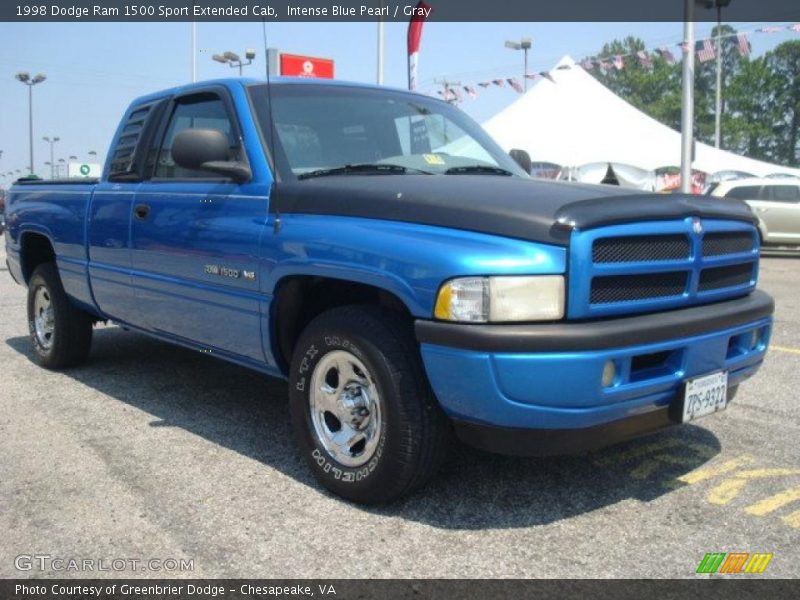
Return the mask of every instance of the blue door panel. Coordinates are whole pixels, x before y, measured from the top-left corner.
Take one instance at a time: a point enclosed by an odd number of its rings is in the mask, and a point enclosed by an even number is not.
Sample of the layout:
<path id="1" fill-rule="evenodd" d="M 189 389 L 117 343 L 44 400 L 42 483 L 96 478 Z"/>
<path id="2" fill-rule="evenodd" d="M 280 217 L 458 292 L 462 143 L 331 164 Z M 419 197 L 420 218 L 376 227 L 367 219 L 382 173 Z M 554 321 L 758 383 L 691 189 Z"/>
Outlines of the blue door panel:
<path id="1" fill-rule="evenodd" d="M 261 340 L 259 300 L 260 288 L 258 249 L 267 218 L 267 199 L 262 186 L 204 182 L 151 182 L 142 184 L 134 204 L 149 207 L 147 219 L 132 219 L 132 284 L 138 309 L 145 315 L 145 327 L 157 333 L 175 336 L 263 363 L 264 355 Z"/>

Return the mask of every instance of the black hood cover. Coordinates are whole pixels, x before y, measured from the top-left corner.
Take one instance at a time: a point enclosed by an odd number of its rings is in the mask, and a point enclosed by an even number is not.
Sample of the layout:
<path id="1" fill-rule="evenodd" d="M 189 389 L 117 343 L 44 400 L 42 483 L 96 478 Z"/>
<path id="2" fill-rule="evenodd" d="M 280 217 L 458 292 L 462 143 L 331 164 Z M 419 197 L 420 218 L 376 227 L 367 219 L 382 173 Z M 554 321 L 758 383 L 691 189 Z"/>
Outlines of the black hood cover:
<path id="1" fill-rule="evenodd" d="M 490 175 L 347 175 L 278 183 L 273 194 L 272 210 L 284 213 L 335 215 L 389 220 L 447 227 L 566 246 L 572 229 L 587 229 L 604 225 L 640 221 L 679 219 L 691 216 L 756 222 L 748 206 L 742 201 L 689 195 L 644 193 L 611 186 L 591 185 Z"/>

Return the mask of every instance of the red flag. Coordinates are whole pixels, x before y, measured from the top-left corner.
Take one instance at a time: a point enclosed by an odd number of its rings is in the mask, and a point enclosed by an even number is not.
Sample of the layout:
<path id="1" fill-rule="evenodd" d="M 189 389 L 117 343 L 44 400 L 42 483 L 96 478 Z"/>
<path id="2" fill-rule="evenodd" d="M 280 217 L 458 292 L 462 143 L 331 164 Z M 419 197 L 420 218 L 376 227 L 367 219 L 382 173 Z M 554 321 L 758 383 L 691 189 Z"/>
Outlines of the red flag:
<path id="1" fill-rule="evenodd" d="M 492 82 L 486 81 L 484 82 L 480 82 L 477 84 L 481 87 L 485 88 L 491 85 Z"/>
<path id="2" fill-rule="evenodd" d="M 505 83 L 505 80 L 501 79 L 496 79 L 491 81 L 493 83 L 499 87 L 504 87 Z"/>
<path id="3" fill-rule="evenodd" d="M 613 58 L 613 64 L 614 68 L 618 70 L 622 70 L 624 68 L 624 64 L 623 57 L 620 55 L 615 55 Z"/>
<path id="4" fill-rule="evenodd" d="M 791 25 L 787 28 L 790 30 L 800 33 L 800 23 L 796 23 L 796 24 Z"/>
<path id="5" fill-rule="evenodd" d="M 408 67 L 408 85 L 410 90 L 416 90 L 418 58 L 421 42 L 422 30 L 426 17 L 425 15 L 429 14 L 430 8 L 424 1 L 420 1 L 416 6 L 414 13 L 410 20 L 407 35 Z"/>
<path id="6" fill-rule="evenodd" d="M 773 26 L 768 26 L 755 30 L 762 33 L 776 33 L 781 31 L 782 29 L 781 27 Z"/>
<path id="7" fill-rule="evenodd" d="M 582 68 L 587 71 L 592 69 L 594 65 L 592 61 L 593 60 L 586 58 L 588 59 L 584 59 L 581 63 Z"/>
<path id="8" fill-rule="evenodd" d="M 466 85 L 465 87 L 464 85 L 464 90 L 470 98 L 476 98 L 477 96 L 477 92 L 472 86 Z"/>
<path id="9" fill-rule="evenodd" d="M 647 69 L 651 69 L 653 66 L 652 60 L 648 54 L 644 51 L 637 51 L 637 57 L 639 60 L 641 66 Z"/>
<path id="10" fill-rule="evenodd" d="M 536 78 L 536 74 L 534 73 L 529 73 L 525 75 L 525 77 L 526 79 L 533 80 Z"/>
<path id="11" fill-rule="evenodd" d="M 545 71 L 541 72 L 540 71 L 539 75 L 547 79 L 553 83 L 555 83 L 555 81 L 553 77 L 551 76 L 549 72 Z"/>

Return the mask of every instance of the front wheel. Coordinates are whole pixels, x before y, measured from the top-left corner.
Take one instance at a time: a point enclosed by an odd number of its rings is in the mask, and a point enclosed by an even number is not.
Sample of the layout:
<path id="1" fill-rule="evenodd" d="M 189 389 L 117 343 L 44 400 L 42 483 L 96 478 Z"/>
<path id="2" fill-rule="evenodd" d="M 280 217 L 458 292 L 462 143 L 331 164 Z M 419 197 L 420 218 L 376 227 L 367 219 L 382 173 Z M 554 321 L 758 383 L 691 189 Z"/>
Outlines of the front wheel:
<path id="1" fill-rule="evenodd" d="M 28 284 L 27 310 L 29 330 L 36 360 L 41 366 L 51 369 L 56 369 L 80 365 L 87 358 L 91 345 L 93 321 L 90 315 L 74 306 L 65 293 L 55 263 L 43 263 L 35 269 Z"/>
<path id="2" fill-rule="evenodd" d="M 433 396 L 423 370 L 410 324 L 398 313 L 372 306 L 348 306 L 330 310 L 315 318 L 303 332 L 295 349 L 290 372 L 290 398 L 293 427 L 300 447 L 315 476 L 326 488 L 347 499 L 364 504 L 380 504 L 390 502 L 421 486 L 432 477 L 445 455 L 450 433 L 449 422 Z"/>

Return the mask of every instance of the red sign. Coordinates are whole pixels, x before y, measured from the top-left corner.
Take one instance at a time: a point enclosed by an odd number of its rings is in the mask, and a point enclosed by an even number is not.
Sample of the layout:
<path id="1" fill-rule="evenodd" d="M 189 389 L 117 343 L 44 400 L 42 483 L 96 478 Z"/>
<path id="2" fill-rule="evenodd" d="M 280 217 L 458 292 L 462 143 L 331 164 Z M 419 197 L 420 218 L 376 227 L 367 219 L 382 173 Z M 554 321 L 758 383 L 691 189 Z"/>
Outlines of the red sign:
<path id="1" fill-rule="evenodd" d="M 310 78 L 319 78 L 332 79 L 334 76 L 334 61 L 330 59 L 312 57 L 308 56 L 285 54 L 280 54 L 280 74 L 283 76 L 290 76 Z"/>

